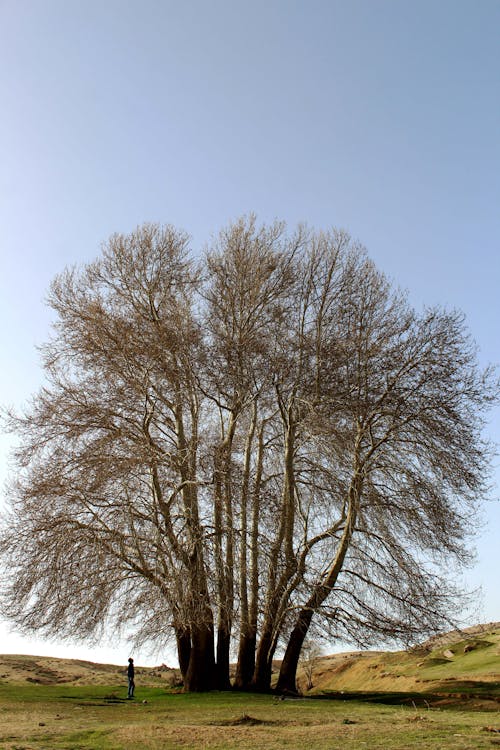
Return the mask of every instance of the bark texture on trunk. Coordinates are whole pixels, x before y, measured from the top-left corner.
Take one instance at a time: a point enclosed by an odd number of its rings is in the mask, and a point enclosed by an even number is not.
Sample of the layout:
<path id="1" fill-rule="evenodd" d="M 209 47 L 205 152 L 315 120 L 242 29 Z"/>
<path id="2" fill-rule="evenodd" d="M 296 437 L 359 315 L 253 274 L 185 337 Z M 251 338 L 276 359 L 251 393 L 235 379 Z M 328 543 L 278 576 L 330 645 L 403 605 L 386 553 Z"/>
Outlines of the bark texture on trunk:
<path id="1" fill-rule="evenodd" d="M 301 651 L 306 636 L 312 619 L 313 611 L 304 609 L 300 613 L 296 624 L 291 633 L 283 660 L 281 666 L 278 681 L 276 687 L 276 691 L 282 693 L 297 693 L 296 678 L 296 674 Z"/>
<path id="2" fill-rule="evenodd" d="M 257 651 L 254 673 L 251 684 L 252 689 L 259 692 L 261 691 L 265 692 L 270 690 L 272 671 L 272 661 L 274 654 L 272 631 L 266 630 L 261 637 Z"/>
<path id="3" fill-rule="evenodd" d="M 216 689 L 221 690 L 231 690 L 230 673 L 230 640 L 231 636 L 229 631 L 224 626 L 219 626 L 217 636 L 216 663 Z"/>
<path id="4" fill-rule="evenodd" d="M 184 690 L 190 692 L 205 692 L 216 688 L 215 679 L 214 638 L 213 628 L 206 626 L 201 626 L 192 629 L 191 640 L 191 647 L 189 663 L 184 679 Z"/>
<path id="5" fill-rule="evenodd" d="M 237 667 L 234 683 L 234 689 L 244 690 L 250 688 L 255 667 L 256 631 L 254 628 L 253 630 L 240 638 Z"/>
<path id="6" fill-rule="evenodd" d="M 188 669 L 191 651 L 191 637 L 189 629 L 184 628 L 176 630 L 176 636 L 177 650 L 179 665 L 182 677 L 184 682 Z"/>

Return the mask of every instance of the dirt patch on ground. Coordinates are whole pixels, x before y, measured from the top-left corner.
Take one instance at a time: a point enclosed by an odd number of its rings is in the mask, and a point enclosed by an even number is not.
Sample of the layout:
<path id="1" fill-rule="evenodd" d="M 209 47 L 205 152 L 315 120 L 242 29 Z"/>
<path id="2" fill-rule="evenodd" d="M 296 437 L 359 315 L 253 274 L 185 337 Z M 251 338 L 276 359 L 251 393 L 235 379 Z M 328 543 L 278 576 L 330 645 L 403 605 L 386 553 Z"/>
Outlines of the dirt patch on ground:
<path id="1" fill-rule="evenodd" d="M 222 726 L 250 726 L 273 725 L 277 724 L 277 722 L 270 720 L 262 720 L 251 716 L 247 714 L 243 714 L 243 715 L 237 718 L 232 719 L 228 719 L 220 722 L 211 722 L 211 725 Z"/>

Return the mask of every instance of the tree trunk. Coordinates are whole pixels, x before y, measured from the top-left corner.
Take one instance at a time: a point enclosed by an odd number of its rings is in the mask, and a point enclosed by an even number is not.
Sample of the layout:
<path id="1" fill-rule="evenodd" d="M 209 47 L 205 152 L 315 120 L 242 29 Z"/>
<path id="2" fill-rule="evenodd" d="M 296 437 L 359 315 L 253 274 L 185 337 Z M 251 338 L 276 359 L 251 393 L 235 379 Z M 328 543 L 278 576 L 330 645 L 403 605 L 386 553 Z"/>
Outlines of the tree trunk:
<path id="1" fill-rule="evenodd" d="M 289 639 L 287 647 L 281 666 L 278 681 L 276 687 L 276 691 L 282 693 L 297 693 L 296 680 L 296 676 L 297 668 L 303 643 L 307 634 L 312 619 L 313 609 L 303 609 L 300 613 L 296 624 L 293 629 Z"/>
<path id="2" fill-rule="evenodd" d="M 272 633 L 268 628 L 261 636 L 257 653 L 254 673 L 251 684 L 253 690 L 265 692 L 269 691 L 271 686 L 272 666 L 272 662 L 274 651 Z"/>
<path id="3" fill-rule="evenodd" d="M 192 628 L 191 641 L 191 646 L 189 663 L 184 680 L 184 690 L 188 692 L 202 692 L 211 690 L 215 688 L 214 632 L 211 626 L 201 626 Z"/>
<path id="4" fill-rule="evenodd" d="M 281 408 L 284 426 L 284 456 L 285 460 L 281 504 L 279 511 L 279 525 L 270 551 L 268 568 L 267 594 L 265 603 L 261 637 L 258 645 L 252 687 L 260 691 L 269 690 L 271 685 L 272 663 L 280 627 L 279 611 L 283 603 L 283 594 L 287 591 L 287 586 L 297 570 L 297 563 L 293 547 L 293 537 L 295 513 L 295 491 L 294 452 L 296 432 L 294 396 L 290 396 L 288 405 Z M 280 557 L 285 557 L 282 563 Z"/>
<path id="5" fill-rule="evenodd" d="M 356 470 L 350 484 L 348 496 L 348 510 L 344 530 L 334 559 L 325 579 L 317 584 L 312 594 L 300 611 L 295 626 L 292 631 L 281 667 L 276 689 L 279 692 L 297 692 L 296 683 L 296 675 L 301 648 L 306 637 L 313 615 L 324 602 L 335 585 L 344 563 L 354 532 L 363 480 L 362 472 Z M 359 446 L 359 434 L 356 443 L 356 457 Z"/>
<path id="6" fill-rule="evenodd" d="M 237 667 L 234 683 L 235 689 L 245 690 L 249 688 L 251 684 L 255 666 L 256 634 L 256 629 L 252 628 L 253 629 L 240 637 Z"/>
<path id="7" fill-rule="evenodd" d="M 215 453 L 214 470 L 214 533 L 215 567 L 218 615 L 217 633 L 216 688 L 222 690 L 227 690 L 231 687 L 229 671 L 231 630 L 234 605 L 234 530 L 231 465 L 233 440 L 236 428 L 236 410 L 230 414 L 226 435 L 224 432 L 224 426 L 221 422 L 221 442 Z"/>
<path id="8" fill-rule="evenodd" d="M 176 634 L 177 650 L 180 671 L 184 682 L 189 667 L 191 648 L 191 637 L 189 629 L 185 628 L 175 630 Z"/>
<path id="9" fill-rule="evenodd" d="M 230 673 L 230 641 L 231 635 L 225 624 L 220 624 L 218 628 L 217 639 L 216 662 L 216 689 L 221 690 L 231 690 Z"/>
<path id="10" fill-rule="evenodd" d="M 207 576 L 204 562 L 203 533 L 200 523 L 199 510 L 196 482 L 196 458 L 197 434 L 187 439 L 183 416 L 182 395 L 179 390 L 177 396 L 175 413 L 179 455 L 179 471 L 183 485 L 182 491 L 183 505 L 191 549 L 187 562 L 187 602 L 191 609 L 190 635 L 191 639 L 188 664 L 184 677 L 184 687 L 186 691 L 200 692 L 214 689 L 216 684 L 214 646 L 214 632 L 213 615 L 208 588 Z M 187 646 L 183 645 L 184 651 L 187 655 Z"/>

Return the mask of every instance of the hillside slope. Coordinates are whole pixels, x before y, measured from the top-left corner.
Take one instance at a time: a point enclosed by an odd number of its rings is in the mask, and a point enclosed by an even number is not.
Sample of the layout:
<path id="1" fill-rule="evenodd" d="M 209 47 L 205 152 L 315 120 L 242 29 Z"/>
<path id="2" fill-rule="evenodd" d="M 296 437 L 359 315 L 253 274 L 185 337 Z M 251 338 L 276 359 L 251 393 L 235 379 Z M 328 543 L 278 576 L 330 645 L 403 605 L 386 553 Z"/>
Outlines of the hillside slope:
<path id="1" fill-rule="evenodd" d="M 397 652 L 360 652 L 328 656 L 319 660 L 313 672 L 313 689 L 308 694 L 329 691 L 434 692 L 495 693 L 500 695 L 500 623 L 493 623 L 488 626 L 478 626 L 459 633 L 451 633 L 431 640 L 414 650 Z"/>
<path id="2" fill-rule="evenodd" d="M 15 655 L 0 655 L 0 682 L 29 682 L 42 685 L 69 684 L 98 685 L 125 685 L 127 681 L 126 673 L 127 669 L 126 665 L 121 666 L 95 663 L 88 661 L 41 656 Z M 137 680 L 144 686 L 171 685 L 178 681 L 177 671 L 163 665 L 155 668 L 136 667 Z"/>

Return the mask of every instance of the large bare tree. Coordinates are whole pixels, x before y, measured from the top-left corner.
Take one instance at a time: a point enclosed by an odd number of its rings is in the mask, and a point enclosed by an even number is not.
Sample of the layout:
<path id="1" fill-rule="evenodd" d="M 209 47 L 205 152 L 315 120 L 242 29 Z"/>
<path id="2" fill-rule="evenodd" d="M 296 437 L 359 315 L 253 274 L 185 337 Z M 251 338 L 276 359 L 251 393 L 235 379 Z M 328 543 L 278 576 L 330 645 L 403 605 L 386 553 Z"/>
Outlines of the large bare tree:
<path id="1" fill-rule="evenodd" d="M 59 636 L 92 638 L 114 623 L 143 641 L 165 642 L 174 637 L 186 690 L 229 688 L 231 655 L 237 660 L 234 687 L 269 690 L 274 656 L 284 649 L 277 689 L 294 691 L 299 652 L 310 631 L 365 643 L 381 640 L 411 641 L 449 622 L 463 596 L 446 573 L 450 565 L 465 566 L 470 558 L 470 539 L 488 473 L 489 447 L 481 438 L 482 416 L 498 392 L 492 374 L 477 370 L 475 349 L 460 314 L 437 309 L 416 313 L 345 232 L 315 233 L 302 226 L 290 235 L 282 222 L 260 227 L 252 215 L 223 229 L 201 259 L 190 258 L 187 236 L 176 228 L 144 225 L 128 236 L 113 235 L 94 264 L 65 271 L 53 282 L 48 300 L 57 315 L 52 337 L 42 352 L 47 381 L 24 414 L 8 414 L 8 426 L 21 437 L 0 540 L 0 550 L 7 572 L 2 589 L 2 609 L 21 629 Z"/>

